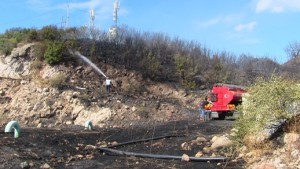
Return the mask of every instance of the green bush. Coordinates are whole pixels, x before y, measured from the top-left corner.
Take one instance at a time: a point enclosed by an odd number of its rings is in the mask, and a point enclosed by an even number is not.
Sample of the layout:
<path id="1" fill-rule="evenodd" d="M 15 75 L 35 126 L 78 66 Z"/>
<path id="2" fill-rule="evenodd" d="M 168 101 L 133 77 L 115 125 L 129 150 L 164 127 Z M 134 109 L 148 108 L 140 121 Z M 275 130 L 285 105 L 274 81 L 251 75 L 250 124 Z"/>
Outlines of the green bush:
<path id="1" fill-rule="evenodd" d="M 17 46 L 17 43 L 15 39 L 12 39 L 0 38 L 0 53 L 5 55 L 9 55 L 13 49 L 14 48 Z"/>
<path id="2" fill-rule="evenodd" d="M 41 31 L 41 36 L 42 40 L 53 41 L 60 40 L 61 36 L 60 32 L 58 28 L 54 26 L 46 26 L 42 28 Z"/>
<path id="3" fill-rule="evenodd" d="M 255 84 L 248 89 L 248 95 L 245 102 L 243 97 L 243 106 L 239 108 L 242 113 L 238 119 L 235 126 L 238 130 L 237 135 L 235 138 L 238 142 L 243 143 L 244 138 L 247 136 L 254 135 L 260 132 L 268 125 L 281 119 L 285 119 L 290 117 L 292 113 L 290 112 L 293 111 L 291 107 L 294 102 L 300 99 L 300 86 L 294 81 L 280 77 L 273 76 L 268 80 L 263 79 L 259 79 Z"/>
<path id="4" fill-rule="evenodd" d="M 161 64 L 159 60 L 157 59 L 155 55 L 150 52 L 147 56 L 148 57 L 143 58 L 141 62 L 142 66 L 143 64 L 143 69 L 142 73 L 148 77 L 152 78 L 150 79 L 155 79 L 159 74 L 161 70 Z"/>
<path id="5" fill-rule="evenodd" d="M 193 66 L 192 61 L 187 58 L 184 57 L 180 55 L 176 55 L 175 58 L 176 70 L 176 74 L 180 77 L 181 83 L 182 84 L 184 88 L 189 89 L 195 89 L 197 88 L 197 84 L 194 78 L 196 76 L 197 72 L 196 70 L 197 68 Z"/>
<path id="6" fill-rule="evenodd" d="M 183 79 L 182 83 L 183 87 L 185 87 L 187 89 L 196 89 L 197 87 L 197 83 L 194 81 L 196 80 L 194 80 L 190 77 L 186 77 L 188 78 Z"/>
<path id="7" fill-rule="evenodd" d="M 29 42 L 33 42 L 38 40 L 38 32 L 34 29 L 30 30 L 27 34 L 27 36 L 26 41 Z"/>
<path id="8" fill-rule="evenodd" d="M 13 39 L 17 42 L 16 43 L 22 42 L 20 41 L 25 41 L 25 37 L 26 37 L 28 32 L 30 31 L 29 29 L 19 28 L 12 28 L 8 30 L 6 30 L 5 35 L 6 38 L 9 39 Z"/>
<path id="9" fill-rule="evenodd" d="M 180 55 L 176 55 L 175 58 L 176 69 L 176 73 L 178 74 L 180 78 L 185 78 L 185 70 L 186 70 L 188 65 L 186 64 L 188 63 L 187 60 L 187 59 Z"/>
<path id="10" fill-rule="evenodd" d="M 58 64 L 61 60 L 62 62 L 63 57 L 63 53 L 65 49 L 65 47 L 63 43 L 61 42 L 50 42 L 48 45 L 48 47 L 44 55 L 44 57 L 47 63 L 51 65 L 56 64 Z"/>
<path id="11" fill-rule="evenodd" d="M 5 33 L 0 36 L 0 52 L 3 54 L 8 55 L 11 53 L 12 49 L 16 47 L 18 43 L 23 42 L 30 42 L 35 41 L 39 38 L 38 37 L 36 30 L 32 29 L 16 28 L 12 28 L 8 30 L 7 29 Z"/>

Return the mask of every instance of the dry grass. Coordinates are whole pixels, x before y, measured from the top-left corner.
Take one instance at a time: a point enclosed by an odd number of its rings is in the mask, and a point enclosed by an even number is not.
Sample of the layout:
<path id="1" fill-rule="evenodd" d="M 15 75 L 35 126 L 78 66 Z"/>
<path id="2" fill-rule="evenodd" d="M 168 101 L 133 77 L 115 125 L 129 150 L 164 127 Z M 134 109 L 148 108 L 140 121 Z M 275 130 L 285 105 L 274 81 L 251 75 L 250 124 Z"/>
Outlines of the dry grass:
<path id="1" fill-rule="evenodd" d="M 41 70 L 43 67 L 43 62 L 39 60 L 34 60 L 36 61 L 33 61 L 30 67 L 31 70 L 36 71 Z"/>
<path id="2" fill-rule="evenodd" d="M 59 87 L 65 83 L 67 78 L 68 77 L 64 74 L 60 73 L 53 76 L 53 77 L 48 80 L 48 83 L 50 87 L 58 88 Z"/>
<path id="3" fill-rule="evenodd" d="M 249 164 L 251 164 L 255 162 L 260 161 L 262 157 L 272 154 L 274 150 L 274 147 L 276 147 L 273 142 L 269 141 L 268 142 L 257 144 L 248 144 L 246 145 L 247 149 L 247 154 L 245 154 L 244 159 Z"/>
<path id="4" fill-rule="evenodd" d="M 284 130 L 285 132 L 290 133 L 300 133 L 300 115 L 298 115 L 290 119 L 288 123 L 285 125 Z"/>
<path id="5" fill-rule="evenodd" d="M 46 79 L 43 79 L 39 73 L 39 71 L 37 70 L 33 70 L 31 74 L 31 79 L 38 84 L 45 87 L 46 85 L 47 87 L 47 83 L 48 84 Z"/>

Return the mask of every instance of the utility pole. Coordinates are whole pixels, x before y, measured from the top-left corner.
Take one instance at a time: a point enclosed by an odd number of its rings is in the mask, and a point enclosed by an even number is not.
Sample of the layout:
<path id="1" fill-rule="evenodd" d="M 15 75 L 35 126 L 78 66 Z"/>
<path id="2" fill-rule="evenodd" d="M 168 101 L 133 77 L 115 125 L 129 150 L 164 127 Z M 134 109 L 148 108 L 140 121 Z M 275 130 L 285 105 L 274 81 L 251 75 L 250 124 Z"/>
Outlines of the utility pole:
<path id="1" fill-rule="evenodd" d="M 67 7 L 67 15 L 65 28 L 68 28 L 69 26 L 69 5 L 68 3 L 66 9 Z"/>
<path id="2" fill-rule="evenodd" d="M 118 0 L 115 0 L 114 4 L 113 19 L 115 23 L 115 27 L 117 27 L 118 21 L 118 15 L 119 7 L 120 5 Z"/>
<path id="3" fill-rule="evenodd" d="M 118 15 L 119 7 L 120 5 L 118 0 L 116 0 L 114 1 L 113 10 L 113 16 L 114 26 L 109 29 L 109 38 L 111 42 L 113 40 L 116 41 L 118 37 Z"/>
<path id="4" fill-rule="evenodd" d="M 95 13 L 93 8 L 90 12 L 90 29 L 93 30 L 95 29 L 95 22 L 94 24 L 95 17 Z"/>

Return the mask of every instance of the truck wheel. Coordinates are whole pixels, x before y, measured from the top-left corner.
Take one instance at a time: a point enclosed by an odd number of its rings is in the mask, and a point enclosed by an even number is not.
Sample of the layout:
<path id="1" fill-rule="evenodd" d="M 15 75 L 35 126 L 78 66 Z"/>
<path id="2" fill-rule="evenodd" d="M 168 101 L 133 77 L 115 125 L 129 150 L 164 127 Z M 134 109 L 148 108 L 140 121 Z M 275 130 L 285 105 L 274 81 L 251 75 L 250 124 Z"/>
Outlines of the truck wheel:
<path id="1" fill-rule="evenodd" d="M 220 115 L 219 113 L 219 118 L 217 119 L 221 120 L 224 120 L 226 116 L 225 117 L 225 113 L 221 113 Z"/>

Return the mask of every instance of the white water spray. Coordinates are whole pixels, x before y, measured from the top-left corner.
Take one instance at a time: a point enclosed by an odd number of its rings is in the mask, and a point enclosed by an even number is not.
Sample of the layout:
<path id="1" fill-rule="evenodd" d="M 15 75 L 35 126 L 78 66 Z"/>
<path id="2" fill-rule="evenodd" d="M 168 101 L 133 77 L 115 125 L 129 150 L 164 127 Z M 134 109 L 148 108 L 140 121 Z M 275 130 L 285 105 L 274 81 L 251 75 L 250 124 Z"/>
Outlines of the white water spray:
<path id="1" fill-rule="evenodd" d="M 101 74 L 106 78 L 108 77 L 93 63 L 87 58 L 81 54 L 77 51 L 74 52 L 70 50 L 68 51 L 73 54 L 74 55 L 75 55 L 79 57 L 84 61 L 91 66 L 92 66 L 93 69 L 97 71 L 97 72 Z"/>

